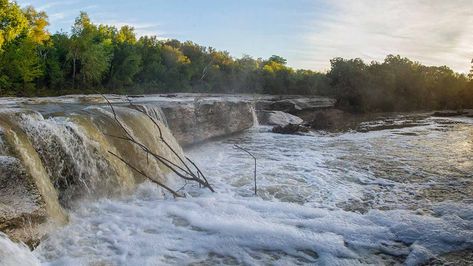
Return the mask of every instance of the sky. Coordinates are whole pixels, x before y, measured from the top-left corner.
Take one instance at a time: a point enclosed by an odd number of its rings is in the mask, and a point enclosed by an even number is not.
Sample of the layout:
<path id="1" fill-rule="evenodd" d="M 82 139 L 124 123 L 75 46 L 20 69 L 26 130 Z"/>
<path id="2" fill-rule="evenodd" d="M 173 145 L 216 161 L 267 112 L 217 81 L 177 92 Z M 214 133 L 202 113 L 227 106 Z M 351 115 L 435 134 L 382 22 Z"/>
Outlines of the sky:
<path id="1" fill-rule="evenodd" d="M 228 50 L 235 58 L 246 54 L 255 57 L 267 58 L 274 54 L 282 56 L 287 59 L 289 66 L 326 72 L 330 67 L 330 59 L 335 57 L 352 58 L 362 58 L 365 62 L 382 61 L 389 54 L 398 54 L 427 65 L 445 65 L 459 72 L 468 73 L 473 55 L 473 0 L 273 0 L 145 0 L 141 1 L 119 0 L 17 0 L 21 6 L 33 5 L 37 9 L 48 12 L 50 22 L 49 31 L 69 31 L 80 11 L 86 11 L 95 23 L 110 24 L 120 26 L 127 24 L 134 27 L 138 35 L 156 35 L 161 38 L 171 38 L 183 41 L 190 40 L 204 46 L 210 46 L 220 50 Z"/>

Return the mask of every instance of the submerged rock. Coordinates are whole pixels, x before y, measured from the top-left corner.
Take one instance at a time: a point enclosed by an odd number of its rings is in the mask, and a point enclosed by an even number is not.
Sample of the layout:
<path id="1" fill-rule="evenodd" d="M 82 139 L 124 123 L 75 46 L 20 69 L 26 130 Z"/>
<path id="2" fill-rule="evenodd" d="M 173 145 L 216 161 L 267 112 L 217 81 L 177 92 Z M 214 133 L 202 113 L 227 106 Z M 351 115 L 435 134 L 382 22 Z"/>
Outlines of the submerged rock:
<path id="1" fill-rule="evenodd" d="M 257 114 L 258 120 L 260 124 L 265 125 L 271 125 L 284 126 L 290 124 L 302 124 L 303 120 L 300 118 L 291 114 L 280 111 L 258 111 Z"/>
<path id="2" fill-rule="evenodd" d="M 285 126 L 277 126 L 273 127 L 272 131 L 273 133 L 286 134 L 290 134 L 305 133 L 309 132 L 309 129 L 307 127 L 297 124 L 289 124 Z"/>

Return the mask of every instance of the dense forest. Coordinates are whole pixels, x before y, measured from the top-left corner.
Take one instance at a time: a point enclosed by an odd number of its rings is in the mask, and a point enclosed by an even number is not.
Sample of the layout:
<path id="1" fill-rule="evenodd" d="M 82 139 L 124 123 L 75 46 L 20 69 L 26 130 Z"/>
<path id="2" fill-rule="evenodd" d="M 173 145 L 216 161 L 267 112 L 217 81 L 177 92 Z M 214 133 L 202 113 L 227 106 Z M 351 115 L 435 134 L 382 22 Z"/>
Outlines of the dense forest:
<path id="1" fill-rule="evenodd" d="M 80 13 L 70 31 L 51 34 L 47 31 L 48 19 L 46 12 L 38 12 L 32 7 L 21 8 L 15 3 L 8 0 L 0 0 L 0 96 L 39 96 L 97 92 L 137 94 L 180 92 L 245 93 L 324 95 L 335 97 L 341 107 L 355 111 L 388 111 L 434 109 L 456 109 L 473 107 L 473 72 L 468 76 L 456 73 L 447 67 L 426 66 L 399 56 L 388 55 L 384 61 L 366 63 L 359 59 L 336 58 L 331 60 L 331 69 L 326 73 L 304 70 L 296 70 L 287 66 L 285 59 L 279 56 L 272 56 L 266 59 L 248 57 L 234 58 L 228 52 L 202 46 L 189 41 L 162 40 L 154 36 L 144 36 L 137 38 L 133 28 L 129 26 L 118 28 L 108 25 L 95 25 L 86 13 Z"/>

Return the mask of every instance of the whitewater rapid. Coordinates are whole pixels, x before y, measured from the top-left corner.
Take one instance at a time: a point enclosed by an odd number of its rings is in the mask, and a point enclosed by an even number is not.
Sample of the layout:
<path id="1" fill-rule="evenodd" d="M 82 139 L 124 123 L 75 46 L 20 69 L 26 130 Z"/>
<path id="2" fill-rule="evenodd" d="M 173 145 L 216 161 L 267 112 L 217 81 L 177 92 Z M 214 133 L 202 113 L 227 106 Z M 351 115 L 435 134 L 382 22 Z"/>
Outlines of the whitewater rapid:
<path id="1" fill-rule="evenodd" d="M 268 127 L 259 126 L 243 134 L 195 147 L 187 151 L 211 180 L 218 193 L 212 193 L 191 185 L 185 187 L 188 198 L 174 200 L 148 181 L 140 185 L 134 194 L 125 197 L 81 202 L 71 213 L 69 225 L 49 235 L 34 252 L 30 253 L 12 243 L 5 243 L 33 262 L 43 265 L 206 265 L 210 264 L 283 265 L 306 264 L 331 265 L 401 264 L 416 265 L 430 261 L 442 263 L 445 254 L 473 249 L 473 118 L 439 119 L 427 118 L 422 126 L 364 133 L 352 132 L 333 134 L 320 132 L 298 136 L 273 134 Z M 247 155 L 233 148 L 234 143 L 247 148 L 258 158 L 258 197 L 253 197 L 252 160 Z"/>

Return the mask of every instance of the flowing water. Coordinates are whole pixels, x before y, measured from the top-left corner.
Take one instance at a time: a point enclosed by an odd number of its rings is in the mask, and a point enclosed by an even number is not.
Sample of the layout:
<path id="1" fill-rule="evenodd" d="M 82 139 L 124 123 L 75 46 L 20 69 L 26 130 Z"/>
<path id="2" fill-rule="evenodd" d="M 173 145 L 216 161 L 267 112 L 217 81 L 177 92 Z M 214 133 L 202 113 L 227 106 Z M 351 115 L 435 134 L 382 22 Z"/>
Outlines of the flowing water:
<path id="1" fill-rule="evenodd" d="M 10 265 L 180 265 L 207 265 L 211 264 L 240 265 L 292 265 L 297 264 L 342 265 L 419 264 L 472 263 L 464 260 L 473 251 L 473 118 L 442 119 L 426 118 L 416 127 L 375 131 L 365 133 L 351 132 L 333 134 L 323 132 L 300 135 L 281 135 L 271 133 L 269 127 L 257 126 L 244 133 L 221 140 L 206 143 L 185 151 L 204 171 L 218 192 L 213 194 L 192 184 L 185 185 L 186 199 L 172 199 L 151 182 L 144 182 L 133 188 L 132 193 L 116 197 L 79 200 L 70 211 L 68 225 L 48 235 L 34 251 L 30 252 L 0 236 L 0 247 L 8 247 L 2 253 L 18 254 Z M 86 178 L 91 175 L 116 175 L 122 178 L 106 181 L 128 187 L 127 170 L 112 166 L 101 166 L 100 143 L 112 140 L 105 138 L 97 143 L 79 143 L 64 154 L 87 154 L 94 161 L 75 164 L 76 174 L 88 186 L 98 185 Z M 244 147 L 257 156 L 258 197 L 253 196 L 253 160 L 240 150 L 234 148 L 234 143 Z M 28 122 L 27 133 L 36 128 L 48 129 L 48 124 L 67 125 L 67 121 L 55 118 Z M 92 131 L 90 124 L 74 122 L 79 128 L 69 125 L 69 132 Z M 46 166 L 48 172 L 61 171 L 61 167 L 52 163 Z M 91 111 L 97 118 L 93 124 L 96 128 L 104 125 L 96 121 L 107 118 Z M 95 169 L 109 169 L 110 172 L 97 173 Z"/>

